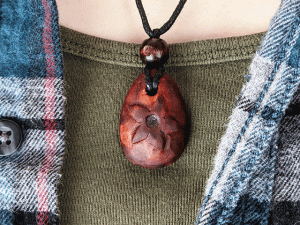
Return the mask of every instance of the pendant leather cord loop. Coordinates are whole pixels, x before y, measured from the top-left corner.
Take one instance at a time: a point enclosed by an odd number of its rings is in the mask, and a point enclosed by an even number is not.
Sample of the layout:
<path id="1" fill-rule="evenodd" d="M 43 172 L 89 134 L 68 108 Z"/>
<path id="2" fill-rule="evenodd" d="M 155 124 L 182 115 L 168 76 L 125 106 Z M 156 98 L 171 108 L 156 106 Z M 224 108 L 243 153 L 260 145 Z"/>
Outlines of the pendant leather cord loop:
<path id="1" fill-rule="evenodd" d="M 163 34 L 169 30 L 174 23 L 183 8 L 183 7 L 187 0 L 180 0 L 180 1 L 177 6 L 173 13 L 169 19 L 161 28 L 152 30 L 150 27 L 145 11 L 142 4 L 141 0 L 136 0 L 136 4 L 140 14 L 145 32 L 151 37 L 149 38 L 158 38 Z M 158 70 L 155 76 L 151 78 L 151 70 L 150 66 L 146 65 L 144 69 L 145 78 L 146 84 L 146 91 L 148 95 L 153 96 L 157 93 L 159 81 L 163 74 L 165 70 L 163 65 L 161 65 L 157 68 Z"/>
<path id="2" fill-rule="evenodd" d="M 180 1 L 177 6 L 173 13 L 169 19 L 161 28 L 157 29 L 156 30 L 155 28 L 156 32 L 150 28 L 146 14 L 142 4 L 141 0 L 136 0 L 136 4 L 140 14 L 145 32 L 148 34 L 150 38 L 159 38 L 160 36 L 161 35 L 168 31 L 174 23 L 180 13 L 183 8 L 183 7 L 187 0 L 180 0 Z"/>
<path id="3" fill-rule="evenodd" d="M 180 12 L 186 0 L 181 0 L 171 18 L 159 29 L 151 30 L 144 10 L 140 0 L 136 0 L 137 5 L 142 19 L 144 28 L 146 32 L 150 37 L 142 42 L 140 46 L 140 59 L 145 64 L 144 71 L 133 83 L 128 91 L 122 107 L 120 116 L 119 131 L 120 138 L 123 151 L 128 160 L 134 164 L 149 169 L 155 169 L 165 167 L 176 161 L 182 153 L 187 143 L 186 133 L 187 129 L 187 115 L 184 101 L 178 87 L 173 79 L 165 71 L 164 65 L 167 61 L 169 57 L 169 51 L 168 44 L 163 39 L 159 38 L 161 34 L 165 33 L 172 25 Z M 153 154 L 153 152 L 159 152 L 159 154 Z"/>
<path id="4" fill-rule="evenodd" d="M 151 76 L 151 69 L 150 67 L 146 65 L 144 69 L 145 78 L 146 82 L 146 91 L 148 95 L 152 96 L 156 95 L 156 94 L 158 90 L 158 86 L 160 79 L 165 71 L 165 70 L 164 66 L 159 67 L 159 68 L 156 73 L 154 77 Z"/>

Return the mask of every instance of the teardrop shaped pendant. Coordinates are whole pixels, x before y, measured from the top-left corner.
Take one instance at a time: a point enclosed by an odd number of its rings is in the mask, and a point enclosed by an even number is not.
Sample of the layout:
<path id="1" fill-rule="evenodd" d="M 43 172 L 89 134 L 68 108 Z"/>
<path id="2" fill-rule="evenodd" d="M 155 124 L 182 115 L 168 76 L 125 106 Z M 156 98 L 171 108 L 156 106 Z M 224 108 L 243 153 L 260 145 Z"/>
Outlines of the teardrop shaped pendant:
<path id="1" fill-rule="evenodd" d="M 167 73 L 163 73 L 162 77 L 160 78 L 159 85 L 157 92 L 154 96 L 148 95 L 146 90 L 145 73 L 142 73 L 133 83 L 128 92 L 122 107 L 120 118 L 119 128 L 121 144 L 125 155 L 133 164 L 150 169 L 154 169 L 164 167 L 174 162 L 179 158 L 183 151 L 185 146 L 185 132 L 187 123 L 185 103 L 177 85 L 174 81 Z M 151 73 L 152 78 L 156 74 L 157 70 L 152 68 Z"/>
<path id="2" fill-rule="evenodd" d="M 161 28 L 152 30 L 149 25 L 141 0 L 135 0 L 143 23 L 144 31 L 151 37 L 143 42 L 140 48 L 140 58 L 146 64 L 144 72 L 133 83 L 128 92 L 122 107 L 119 128 L 121 144 L 126 157 L 134 164 L 150 169 L 164 167 L 176 161 L 181 155 L 185 147 L 187 138 L 185 136 L 186 132 L 187 120 L 185 103 L 177 85 L 169 75 L 164 72 L 164 63 L 166 63 L 169 57 L 169 49 L 167 43 L 159 37 L 171 28 L 187 0 L 181 0 L 170 18 Z"/>

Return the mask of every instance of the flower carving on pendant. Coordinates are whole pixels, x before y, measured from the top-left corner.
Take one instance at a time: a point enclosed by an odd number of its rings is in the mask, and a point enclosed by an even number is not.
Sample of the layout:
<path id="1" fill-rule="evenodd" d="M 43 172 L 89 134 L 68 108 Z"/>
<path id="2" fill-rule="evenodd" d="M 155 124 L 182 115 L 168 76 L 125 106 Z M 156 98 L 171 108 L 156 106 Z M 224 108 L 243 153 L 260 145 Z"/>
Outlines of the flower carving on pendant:
<path id="1" fill-rule="evenodd" d="M 164 150 L 168 139 L 169 135 L 178 131 L 176 119 L 169 118 L 165 115 L 162 115 L 162 111 L 161 111 L 160 107 L 156 106 L 152 111 L 145 106 L 139 105 L 132 105 L 129 110 L 130 116 L 139 124 L 136 128 L 133 135 L 132 140 L 132 144 L 136 144 L 145 140 L 147 140 L 151 145 L 159 150 Z"/>
<path id="2" fill-rule="evenodd" d="M 185 106 L 183 99 L 176 84 L 168 74 L 164 73 L 160 80 L 157 94 L 153 96 L 148 96 L 146 90 L 145 75 L 143 74 L 136 79 L 129 90 L 126 97 L 121 111 L 119 128 L 121 144 L 126 157 L 134 164 L 140 166 L 150 169 L 154 169 L 166 166 L 176 161 L 180 156 L 183 151 L 185 144 L 186 115 Z"/>

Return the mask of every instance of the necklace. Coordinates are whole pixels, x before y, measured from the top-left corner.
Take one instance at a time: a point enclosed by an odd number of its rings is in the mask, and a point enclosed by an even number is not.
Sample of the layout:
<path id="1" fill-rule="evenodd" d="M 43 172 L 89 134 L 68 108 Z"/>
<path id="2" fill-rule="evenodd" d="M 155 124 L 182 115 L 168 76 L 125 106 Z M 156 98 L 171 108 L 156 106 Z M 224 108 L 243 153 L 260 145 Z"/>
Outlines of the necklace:
<path id="1" fill-rule="evenodd" d="M 166 166 L 176 161 L 180 156 L 185 148 L 186 142 L 185 132 L 187 126 L 186 109 L 184 101 L 178 87 L 173 79 L 165 72 L 164 65 L 167 61 L 169 57 L 169 49 L 167 44 L 160 36 L 169 30 L 178 16 L 187 0 L 181 0 L 169 20 L 159 29 L 151 30 L 142 4 L 140 0 L 135 0 L 143 23 L 144 30 L 151 37 L 143 42 L 140 47 L 140 58 L 146 65 L 143 72 L 132 84 L 125 98 L 121 111 L 119 128 L 121 144 L 125 155 L 129 161 L 136 165 L 150 169 L 154 169 Z"/>

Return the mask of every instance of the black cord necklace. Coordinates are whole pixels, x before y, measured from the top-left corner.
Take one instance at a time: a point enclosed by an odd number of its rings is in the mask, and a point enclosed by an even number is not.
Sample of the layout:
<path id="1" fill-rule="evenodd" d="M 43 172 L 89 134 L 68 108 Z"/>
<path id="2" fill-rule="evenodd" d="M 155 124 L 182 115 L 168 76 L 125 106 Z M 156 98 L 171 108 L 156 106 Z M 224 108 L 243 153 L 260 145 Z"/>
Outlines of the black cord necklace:
<path id="1" fill-rule="evenodd" d="M 151 37 L 142 42 L 140 49 L 140 55 L 141 59 L 146 65 L 143 72 L 134 82 L 130 88 L 124 101 L 120 117 L 120 121 L 119 128 L 121 144 L 126 157 L 134 164 L 147 168 L 152 169 L 164 167 L 176 161 L 182 153 L 186 144 L 185 132 L 187 120 L 186 119 L 186 110 L 183 98 L 175 82 L 165 71 L 164 65 L 167 61 L 169 57 L 169 49 L 167 43 L 159 37 L 169 30 L 174 23 L 187 0 L 181 0 L 170 18 L 161 28 L 152 30 L 149 25 L 141 0 L 135 0 L 140 14 L 145 32 Z"/>
<path id="2" fill-rule="evenodd" d="M 144 41 L 141 46 L 140 55 L 142 60 L 146 65 L 144 71 L 146 78 L 146 90 L 149 95 L 155 95 L 158 88 L 159 80 L 164 72 L 164 68 L 163 66 L 167 61 L 169 57 L 169 50 L 167 44 L 164 40 L 160 39 L 160 36 L 169 30 L 179 15 L 183 7 L 187 0 L 180 0 L 180 1 L 172 15 L 169 19 L 161 28 L 152 30 L 148 22 L 141 0 L 136 0 L 136 4 L 140 14 L 145 32 L 149 35 L 150 39 Z M 157 67 L 158 71 L 156 75 L 152 78 L 150 74 L 150 69 Z M 158 49 L 162 51 L 162 54 L 160 55 L 155 54 Z M 155 52 L 151 54 L 151 48 Z"/>
<path id="3" fill-rule="evenodd" d="M 136 4 L 140 14 L 145 32 L 149 35 L 150 38 L 159 38 L 160 36 L 168 31 L 174 23 L 180 13 L 183 8 L 183 7 L 187 0 L 180 0 L 180 1 L 172 15 L 169 19 L 162 27 L 158 29 L 152 30 L 151 29 L 148 22 L 141 0 L 136 0 Z"/>

